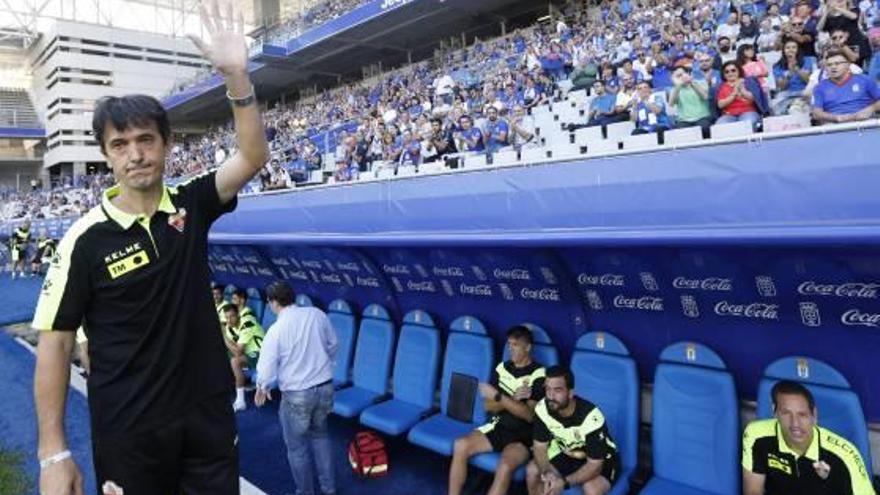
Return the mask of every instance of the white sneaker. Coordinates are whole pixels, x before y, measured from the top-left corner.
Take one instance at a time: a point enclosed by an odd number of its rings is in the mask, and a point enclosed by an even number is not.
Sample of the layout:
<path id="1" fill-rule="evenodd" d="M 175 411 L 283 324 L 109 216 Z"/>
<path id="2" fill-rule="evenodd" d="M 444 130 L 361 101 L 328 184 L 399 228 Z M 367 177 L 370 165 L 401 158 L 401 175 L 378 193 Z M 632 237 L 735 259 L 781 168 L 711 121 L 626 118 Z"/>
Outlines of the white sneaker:
<path id="1" fill-rule="evenodd" d="M 248 407 L 247 406 L 245 401 L 239 401 L 235 400 L 233 404 L 233 411 L 235 412 L 239 412 L 244 410 Z"/>

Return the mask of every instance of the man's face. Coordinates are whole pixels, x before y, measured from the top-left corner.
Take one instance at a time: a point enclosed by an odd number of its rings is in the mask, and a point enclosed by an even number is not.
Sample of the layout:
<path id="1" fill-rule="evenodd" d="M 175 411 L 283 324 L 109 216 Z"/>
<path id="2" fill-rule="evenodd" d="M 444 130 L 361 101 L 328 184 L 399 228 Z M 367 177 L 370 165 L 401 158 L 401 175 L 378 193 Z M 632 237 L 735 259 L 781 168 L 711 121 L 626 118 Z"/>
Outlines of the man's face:
<path id="1" fill-rule="evenodd" d="M 234 328 L 238 326 L 240 321 L 239 315 L 238 311 L 233 310 L 225 311 L 226 321 L 227 319 L 227 325 Z"/>
<path id="2" fill-rule="evenodd" d="M 469 118 L 463 118 L 460 120 L 460 124 L 463 130 L 470 130 L 472 124 Z"/>
<path id="3" fill-rule="evenodd" d="M 575 392 L 567 387 L 564 377 L 548 377 L 545 382 L 545 392 L 546 404 L 551 411 L 559 411 L 567 408 Z"/>
<path id="4" fill-rule="evenodd" d="M 720 40 L 718 44 L 719 46 L 719 50 L 722 52 L 728 52 L 730 49 L 730 40 L 726 38 Z"/>
<path id="5" fill-rule="evenodd" d="M 489 107 L 488 111 L 487 112 L 487 119 L 493 122 L 496 121 L 498 116 L 498 112 L 496 108 L 494 107 Z"/>
<path id="6" fill-rule="evenodd" d="M 730 25 L 734 25 L 738 23 L 738 18 L 737 14 L 733 13 L 731 13 L 728 18 L 727 23 Z"/>
<path id="7" fill-rule="evenodd" d="M 215 305 L 220 303 L 222 301 L 223 297 L 223 293 L 222 289 L 218 288 L 216 288 L 212 290 L 212 294 Z"/>
<path id="8" fill-rule="evenodd" d="M 246 300 L 240 296 L 236 294 L 233 294 L 231 298 L 231 302 L 235 305 L 240 308 L 244 306 L 246 302 Z"/>
<path id="9" fill-rule="evenodd" d="M 161 182 L 164 171 L 167 145 L 163 140 L 155 123 L 151 122 L 146 127 L 129 127 L 122 131 L 117 130 L 109 121 L 105 124 L 104 137 L 104 152 L 116 180 L 124 186 L 136 190 L 142 191 L 151 189 Z"/>
<path id="10" fill-rule="evenodd" d="M 831 35 L 831 39 L 834 45 L 839 46 L 844 46 L 848 40 L 849 34 L 847 31 L 839 30 L 834 30 Z"/>
<path id="11" fill-rule="evenodd" d="M 511 360 L 519 362 L 529 356 L 531 349 L 531 345 L 524 339 L 520 339 L 513 337 L 507 339 L 507 344 Z"/>
<path id="12" fill-rule="evenodd" d="M 646 101 L 650 97 L 652 90 L 650 86 L 646 83 L 641 83 L 637 86 L 637 90 L 641 99 Z"/>
<path id="13" fill-rule="evenodd" d="M 825 59 L 825 66 L 827 70 L 829 78 L 836 80 L 844 79 L 849 72 L 849 61 L 842 56 L 834 56 Z"/>
<path id="14" fill-rule="evenodd" d="M 432 121 L 431 126 L 432 130 L 434 133 L 438 133 L 441 131 L 441 127 L 440 123 L 436 121 Z"/>
<path id="15" fill-rule="evenodd" d="M 634 79 L 631 77 L 623 77 L 622 80 L 624 88 L 628 90 L 634 88 Z"/>
<path id="16" fill-rule="evenodd" d="M 805 397 L 797 394 L 778 394 L 776 398 L 776 405 L 775 416 L 779 422 L 784 438 L 789 445 L 806 448 L 812 440 L 813 431 L 817 418 L 815 409 L 811 410 Z"/>

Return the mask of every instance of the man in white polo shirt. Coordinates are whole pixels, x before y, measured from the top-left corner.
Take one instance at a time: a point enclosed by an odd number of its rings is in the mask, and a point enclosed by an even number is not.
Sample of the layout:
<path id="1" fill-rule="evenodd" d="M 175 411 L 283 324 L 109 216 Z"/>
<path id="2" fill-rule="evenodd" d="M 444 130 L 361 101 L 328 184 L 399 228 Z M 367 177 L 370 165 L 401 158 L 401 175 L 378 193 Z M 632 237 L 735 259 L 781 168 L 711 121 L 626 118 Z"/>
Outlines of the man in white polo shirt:
<path id="1" fill-rule="evenodd" d="M 282 394 L 279 412 L 289 462 L 296 485 L 296 495 L 312 495 L 318 493 L 332 495 L 336 493 L 330 440 L 327 434 L 327 415 L 332 411 L 333 397 L 332 377 L 338 341 L 330 320 L 322 310 L 312 307 L 295 307 L 293 290 L 287 282 L 277 281 L 265 288 L 270 309 L 278 315 L 277 321 L 270 327 L 264 339 L 257 367 L 257 390 L 254 403 L 259 407 L 271 400 L 270 387 L 276 383 Z M 317 469 L 320 492 L 316 492 L 309 454 L 309 446 L 314 454 L 314 462 Z"/>

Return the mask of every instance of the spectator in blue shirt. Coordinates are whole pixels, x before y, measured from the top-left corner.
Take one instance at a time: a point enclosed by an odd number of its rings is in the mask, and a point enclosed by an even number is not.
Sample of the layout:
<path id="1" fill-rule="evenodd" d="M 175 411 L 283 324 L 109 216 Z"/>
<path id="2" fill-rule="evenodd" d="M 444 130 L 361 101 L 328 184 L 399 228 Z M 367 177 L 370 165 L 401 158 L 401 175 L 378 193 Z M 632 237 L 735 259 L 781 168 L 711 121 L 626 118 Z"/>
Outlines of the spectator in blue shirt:
<path id="1" fill-rule="evenodd" d="M 813 117 L 821 123 L 835 123 L 859 121 L 871 118 L 875 112 L 880 111 L 880 90 L 876 81 L 862 74 L 854 74 L 850 72 L 850 62 L 842 51 L 832 49 L 827 51 L 824 60 L 825 68 L 828 74 L 828 78 L 819 82 L 813 92 Z"/>
<path id="2" fill-rule="evenodd" d="M 665 101 L 662 96 L 652 94 L 652 87 L 650 81 L 642 81 L 637 84 L 636 94 L 632 99 L 630 114 L 631 114 L 631 119 L 635 124 L 635 128 L 632 133 L 634 135 L 658 132 L 662 144 L 663 132 L 669 129 L 670 125 L 670 120 L 667 114 Z"/>
<path id="3" fill-rule="evenodd" d="M 498 109 L 494 106 L 490 105 L 487 109 L 487 119 L 483 129 L 483 134 L 486 139 L 486 145 L 490 153 L 494 153 L 500 149 L 509 145 L 509 126 L 506 120 L 498 117 Z"/>
<path id="4" fill-rule="evenodd" d="M 619 120 L 615 115 L 614 110 L 616 99 L 616 95 L 612 93 L 607 93 L 605 84 L 601 81 L 596 81 L 593 85 L 592 89 L 594 97 L 590 103 L 587 122 L 586 126 L 597 126 L 610 124 Z M 571 130 L 575 129 L 582 126 L 574 126 Z"/>
<path id="5" fill-rule="evenodd" d="M 476 152 L 481 152 L 485 151 L 484 137 L 482 131 L 478 128 L 474 127 L 470 115 L 462 115 L 459 119 L 460 130 L 457 134 L 457 138 L 461 143 L 458 148 L 465 151 Z"/>
<path id="6" fill-rule="evenodd" d="M 813 69 L 812 58 L 805 58 L 802 53 L 799 44 L 790 38 L 784 44 L 782 57 L 773 67 L 773 72 L 777 88 L 777 93 L 771 104 L 774 115 L 783 115 L 787 114 L 792 103 L 803 95 Z"/>
<path id="7" fill-rule="evenodd" d="M 418 166 L 421 162 L 421 144 L 419 140 L 415 139 L 411 130 L 408 129 L 403 132 L 402 141 L 402 150 L 399 163 L 400 166 Z"/>

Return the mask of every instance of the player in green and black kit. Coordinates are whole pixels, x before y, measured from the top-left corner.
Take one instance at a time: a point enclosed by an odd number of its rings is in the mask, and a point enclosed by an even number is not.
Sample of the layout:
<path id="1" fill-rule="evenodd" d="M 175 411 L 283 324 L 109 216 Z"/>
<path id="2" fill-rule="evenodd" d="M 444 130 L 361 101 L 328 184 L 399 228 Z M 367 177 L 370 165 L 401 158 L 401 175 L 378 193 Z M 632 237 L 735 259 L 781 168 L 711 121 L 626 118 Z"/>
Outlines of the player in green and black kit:
<path id="1" fill-rule="evenodd" d="M 239 316 L 238 306 L 229 303 L 224 310 L 226 321 L 226 330 L 223 335 L 230 355 L 230 361 L 236 384 L 236 399 L 233 405 L 233 410 L 238 411 L 246 409 L 246 405 L 244 392 L 246 383 L 244 368 L 255 370 L 265 332 L 261 326 L 252 315 Z"/>
<path id="2" fill-rule="evenodd" d="M 497 452 L 502 454 L 497 466 L 493 483 L 488 494 L 506 494 L 515 470 L 527 461 L 532 440 L 532 422 L 535 404 L 542 398 L 545 371 L 542 365 L 532 360 L 531 351 L 533 341 L 531 332 L 527 327 L 519 325 L 508 330 L 507 343 L 511 359 L 498 365 L 493 372 L 489 383 L 481 383 L 479 387 L 487 411 L 493 415 L 490 422 L 467 435 L 455 441 L 449 480 L 449 495 L 458 495 L 461 491 L 467 475 L 467 463 L 469 458 L 480 453 Z"/>
<path id="3" fill-rule="evenodd" d="M 573 486 L 579 486 L 583 494 L 600 495 L 608 493 L 620 473 L 620 460 L 617 448 L 608 431 L 604 416 L 598 407 L 588 401 L 574 395 L 574 377 L 570 370 L 561 366 L 553 366 L 546 370 L 545 397 L 535 407 L 533 458 L 527 469 L 527 484 L 530 495 L 558 495 Z"/>
<path id="4" fill-rule="evenodd" d="M 31 261 L 31 274 L 43 274 L 43 267 L 48 267 L 56 251 L 56 242 L 53 238 L 48 237 L 45 230 L 41 230 L 36 243 L 36 252 Z"/>
<path id="5" fill-rule="evenodd" d="M 25 220 L 23 224 L 14 230 L 10 239 L 10 246 L 12 262 L 12 277 L 14 280 L 16 268 L 18 268 L 20 273 L 20 277 L 25 277 L 26 257 L 27 248 L 31 240 L 30 221 Z"/>

